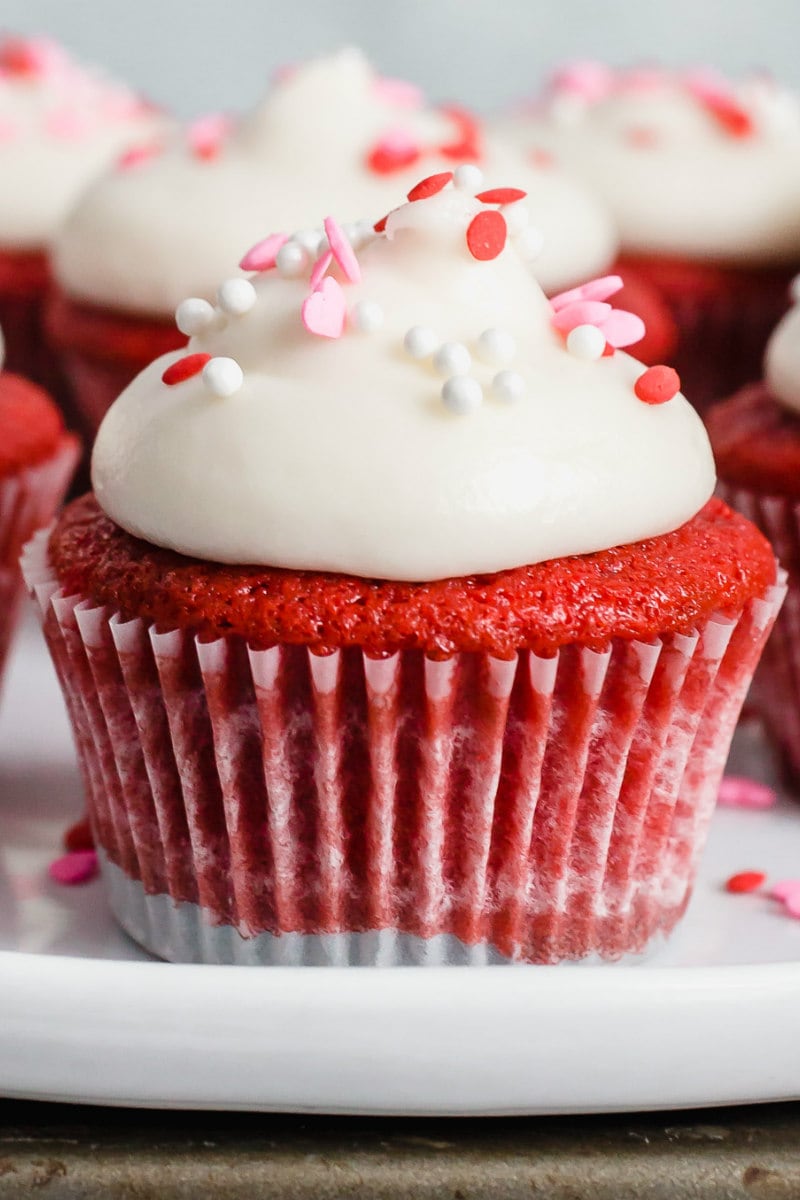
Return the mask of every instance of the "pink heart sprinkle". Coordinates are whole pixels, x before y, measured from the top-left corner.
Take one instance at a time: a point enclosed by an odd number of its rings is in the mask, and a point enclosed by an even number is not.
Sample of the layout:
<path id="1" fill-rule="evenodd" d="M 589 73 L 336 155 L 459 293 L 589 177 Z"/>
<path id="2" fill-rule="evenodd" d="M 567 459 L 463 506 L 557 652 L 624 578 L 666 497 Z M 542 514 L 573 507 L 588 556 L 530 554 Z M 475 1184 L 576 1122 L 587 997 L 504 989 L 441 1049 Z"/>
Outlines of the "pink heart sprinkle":
<path id="1" fill-rule="evenodd" d="M 310 279 L 310 286 L 312 291 L 318 290 L 320 284 L 333 260 L 333 254 L 329 249 L 320 255 L 316 261 L 313 267 Z"/>
<path id="2" fill-rule="evenodd" d="M 340 285 L 333 277 L 327 276 L 322 282 L 320 288 L 309 295 L 302 305 L 302 320 L 306 329 L 316 335 L 336 339 L 341 337 L 344 327 L 346 308 L 344 293 Z"/>
<path id="3" fill-rule="evenodd" d="M 727 102 L 736 99 L 735 92 L 723 75 L 711 68 L 700 68 L 686 73 L 685 79 L 686 85 L 690 93 L 703 102 L 715 103 L 719 101 Z"/>
<path id="4" fill-rule="evenodd" d="M 773 886 L 769 895 L 783 904 L 786 912 L 794 918 L 800 918 L 800 879 L 792 879 L 779 882 Z"/>
<path id="5" fill-rule="evenodd" d="M 156 144 L 146 144 L 132 147 L 125 151 L 117 160 L 117 164 L 120 169 L 131 169 L 146 162 L 159 155 L 161 151 L 161 147 Z"/>
<path id="6" fill-rule="evenodd" d="M 374 147 L 376 152 L 395 156 L 401 156 L 420 149 L 418 143 L 405 131 L 401 129 L 396 129 L 388 132 L 381 137 Z"/>
<path id="7" fill-rule="evenodd" d="M 592 280 L 584 284 L 561 293 L 552 298 L 550 302 L 554 311 L 558 312 L 569 304 L 582 300 L 589 300 L 604 301 L 623 288 L 623 279 L 617 275 L 610 275 Z"/>
<path id="8" fill-rule="evenodd" d="M 189 125 L 186 135 L 188 143 L 193 152 L 201 156 L 217 149 L 230 131 L 232 124 L 230 117 L 221 113 L 211 113 L 200 117 Z"/>
<path id="9" fill-rule="evenodd" d="M 615 348 L 621 348 L 635 343 L 641 340 L 644 336 L 646 328 L 642 319 L 637 315 L 621 309 L 614 309 L 606 319 L 599 323 L 608 343 Z"/>
<path id="10" fill-rule="evenodd" d="M 613 310 L 609 304 L 587 300 L 581 300 L 567 305 L 556 313 L 553 318 L 552 325 L 559 331 L 566 334 L 579 325 L 586 324 L 601 326 L 604 321 L 609 318 Z"/>
<path id="11" fill-rule="evenodd" d="M 357 283 L 361 280 L 361 270 L 354 251 L 343 231 L 334 218 L 329 216 L 324 221 L 324 226 L 332 253 L 348 282 Z"/>
<path id="12" fill-rule="evenodd" d="M 84 138 L 92 131 L 96 123 L 92 119 L 89 114 L 68 108 L 64 108 L 51 112 L 47 117 L 45 123 L 48 133 L 53 137 L 65 140 L 80 140 Z"/>
<path id="13" fill-rule="evenodd" d="M 384 77 L 378 77 L 374 82 L 374 91 L 378 98 L 386 103 L 405 108 L 413 108 L 420 107 L 423 102 L 423 94 L 420 88 L 412 83 L 399 79 Z"/>
<path id="14" fill-rule="evenodd" d="M 98 871 L 98 861 L 96 852 L 91 850 L 73 852 L 65 855 L 51 863 L 48 869 L 48 873 L 55 882 L 63 886 L 72 886 L 86 882 L 94 878 Z"/>
<path id="15" fill-rule="evenodd" d="M 717 801 L 718 805 L 725 807 L 735 807 L 753 809 L 765 809 L 775 805 L 777 798 L 777 794 L 774 789 L 756 781 L 745 777 L 731 776 L 725 776 L 720 784 Z"/>
<path id="16" fill-rule="evenodd" d="M 601 100 L 614 89 L 614 74 L 606 65 L 593 61 L 576 61 L 565 66 L 553 77 L 552 84 L 556 90 L 570 92 L 581 97 L 590 103 Z"/>
<path id="17" fill-rule="evenodd" d="M 281 233 L 270 235 L 252 247 L 245 255 L 239 263 L 241 269 L 247 271 L 267 271 L 275 266 L 277 254 L 280 249 L 288 240 L 288 235 Z"/>

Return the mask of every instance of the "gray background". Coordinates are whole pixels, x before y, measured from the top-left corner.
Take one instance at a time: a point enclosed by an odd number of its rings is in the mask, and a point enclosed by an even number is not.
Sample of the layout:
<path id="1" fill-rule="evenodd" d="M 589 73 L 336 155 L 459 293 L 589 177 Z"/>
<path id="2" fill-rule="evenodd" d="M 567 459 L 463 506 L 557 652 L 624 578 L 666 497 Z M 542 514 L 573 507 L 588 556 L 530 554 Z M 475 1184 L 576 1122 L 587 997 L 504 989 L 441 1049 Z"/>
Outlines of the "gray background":
<path id="1" fill-rule="evenodd" d="M 100 63 L 181 114 L 247 107 L 263 92 L 275 67 L 352 42 L 361 44 L 383 72 L 420 82 L 434 99 L 465 101 L 484 111 L 496 109 L 531 90 L 552 64 L 566 57 L 597 56 L 613 63 L 647 60 L 669 63 L 712 63 L 732 73 L 753 68 L 767 70 L 800 87 L 800 0 L 307 0 L 11 0 L 0 0 L 0 27 L 20 32 L 53 34 L 82 56 Z"/>

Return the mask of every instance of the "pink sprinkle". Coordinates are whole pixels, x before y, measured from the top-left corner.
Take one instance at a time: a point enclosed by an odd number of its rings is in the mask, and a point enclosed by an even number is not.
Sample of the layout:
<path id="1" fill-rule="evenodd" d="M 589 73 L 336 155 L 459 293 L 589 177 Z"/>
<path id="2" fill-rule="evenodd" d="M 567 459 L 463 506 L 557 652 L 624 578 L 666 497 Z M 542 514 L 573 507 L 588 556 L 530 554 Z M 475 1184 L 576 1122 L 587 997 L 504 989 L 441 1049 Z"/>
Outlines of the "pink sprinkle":
<path id="1" fill-rule="evenodd" d="M 623 279 L 617 275 L 610 275 L 592 280 L 584 284 L 561 293 L 552 298 L 550 302 L 554 311 L 558 312 L 566 306 L 580 300 L 591 300 L 604 301 L 623 288 Z"/>
<path id="2" fill-rule="evenodd" d="M 85 138 L 96 127 L 96 122 L 86 113 L 68 108 L 64 108 L 50 113 L 47 117 L 45 123 L 46 129 L 53 137 L 65 140 L 79 140 Z"/>
<path id="3" fill-rule="evenodd" d="M 423 102 L 423 93 L 417 85 L 404 80 L 379 76 L 374 82 L 374 90 L 379 99 L 386 103 L 405 108 L 416 108 L 421 106 Z"/>
<path id="4" fill-rule="evenodd" d="M 329 249 L 320 255 L 313 267 L 310 279 L 310 286 L 312 291 L 316 291 L 319 287 L 321 282 L 333 260 L 333 254 Z"/>
<path id="5" fill-rule="evenodd" d="M 374 146 L 374 151 L 394 157 L 399 157 L 419 151 L 420 147 L 414 138 L 403 129 L 395 129 L 384 134 Z"/>
<path id="6" fill-rule="evenodd" d="M 556 90 L 570 92 L 592 103 L 603 99 L 613 90 L 614 82 L 613 72 L 605 65 L 594 61 L 577 61 L 564 67 L 553 76 L 552 85 Z"/>
<path id="7" fill-rule="evenodd" d="M 340 284 L 332 276 L 326 276 L 319 289 L 311 293 L 303 303 L 301 312 L 304 326 L 310 333 L 327 338 L 338 339 L 343 333 L 346 311 L 346 301 Z"/>
<path id="8" fill-rule="evenodd" d="M 288 235 L 281 233 L 271 235 L 259 242 L 250 249 L 239 263 L 241 269 L 247 271 L 264 271 L 274 268 L 278 251 L 288 240 Z"/>
<path id="9" fill-rule="evenodd" d="M 663 86 L 667 79 L 666 71 L 657 67 L 636 67 L 627 71 L 622 81 L 624 88 L 631 91 L 650 91 Z"/>
<path id="10" fill-rule="evenodd" d="M 725 807 L 734 807 L 760 810 L 770 808 L 776 803 L 777 797 L 775 790 L 761 783 L 745 777 L 725 776 L 720 785 L 717 801 L 718 805 Z"/>
<path id="11" fill-rule="evenodd" d="M 601 323 L 600 327 L 610 345 L 616 348 L 621 348 L 634 344 L 643 338 L 646 330 L 644 322 L 639 316 L 621 309 L 614 309 L 608 317 Z"/>
<path id="12" fill-rule="evenodd" d="M 568 304 L 557 312 L 553 318 L 553 327 L 563 333 L 568 333 L 574 328 L 580 325 L 589 324 L 601 327 L 606 319 L 610 316 L 613 310 L 609 304 L 588 300 L 581 300 Z"/>
<path id="13" fill-rule="evenodd" d="M 775 884 L 770 891 L 770 895 L 781 902 L 789 915 L 795 918 L 800 918 L 800 879 L 790 879 Z"/>
<path id="14" fill-rule="evenodd" d="M 161 151 L 161 147 L 154 143 L 131 147 L 127 150 L 118 158 L 117 163 L 118 167 L 124 170 L 133 168 L 159 155 Z"/>
<path id="15" fill-rule="evenodd" d="M 9 74 L 26 74 L 42 76 L 59 72 L 67 66 L 69 61 L 67 55 L 57 43 L 45 38 L 30 39 L 7 37 L 0 44 L 0 71 Z"/>
<path id="16" fill-rule="evenodd" d="M 55 882 L 63 886 L 72 886 L 87 882 L 96 876 L 98 869 L 97 853 L 93 850 L 71 852 L 65 855 L 51 863 L 48 869 L 48 873 Z"/>
<path id="17" fill-rule="evenodd" d="M 348 281 L 352 283 L 358 283 L 361 279 L 361 270 L 354 251 L 339 225 L 333 217 L 329 216 L 324 219 L 324 226 L 333 256 Z"/>
<path id="18" fill-rule="evenodd" d="M 703 102 L 715 103 L 719 101 L 729 101 L 735 98 L 735 93 L 723 75 L 711 68 L 700 68 L 686 73 L 685 80 L 687 88 L 695 97 Z"/>
<path id="19" fill-rule="evenodd" d="M 233 123 L 230 117 L 221 113 L 213 113 L 202 116 L 191 123 L 188 128 L 186 135 L 188 144 L 195 155 L 205 158 L 212 157 L 218 152 Z"/>

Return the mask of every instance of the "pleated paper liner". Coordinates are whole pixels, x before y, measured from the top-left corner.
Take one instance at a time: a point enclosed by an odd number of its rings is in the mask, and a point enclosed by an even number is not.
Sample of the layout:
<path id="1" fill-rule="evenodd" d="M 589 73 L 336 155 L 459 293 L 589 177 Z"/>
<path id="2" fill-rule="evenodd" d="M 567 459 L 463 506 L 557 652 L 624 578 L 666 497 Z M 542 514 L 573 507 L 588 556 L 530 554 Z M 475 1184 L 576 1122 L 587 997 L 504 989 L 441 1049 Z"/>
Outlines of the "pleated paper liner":
<path id="1" fill-rule="evenodd" d="M 0 671 L 1 675 L 16 622 L 19 605 L 24 590 L 18 560 L 23 547 L 37 529 L 51 521 L 64 496 L 78 459 L 78 444 L 67 434 L 55 453 L 43 462 L 0 479 Z"/>
<path id="2" fill-rule="evenodd" d="M 63 596 L 48 561 L 46 534 L 25 551 L 24 574 L 40 605 L 46 635 L 68 704 L 114 911 L 121 924 L 151 952 L 176 960 L 274 963 L 331 961 L 369 963 L 496 961 L 552 962 L 641 951 L 655 934 L 669 932 L 686 907 L 740 706 L 785 591 L 784 580 L 730 618 L 714 617 L 688 636 L 666 634 L 649 643 L 616 639 L 604 654 L 571 644 L 549 659 L 522 650 L 509 662 L 473 652 L 437 662 L 414 650 L 376 661 L 351 648 L 320 658 L 299 645 L 252 651 L 238 635 L 202 644 L 181 630 L 159 632 L 139 619 L 126 621 L 84 596 Z"/>

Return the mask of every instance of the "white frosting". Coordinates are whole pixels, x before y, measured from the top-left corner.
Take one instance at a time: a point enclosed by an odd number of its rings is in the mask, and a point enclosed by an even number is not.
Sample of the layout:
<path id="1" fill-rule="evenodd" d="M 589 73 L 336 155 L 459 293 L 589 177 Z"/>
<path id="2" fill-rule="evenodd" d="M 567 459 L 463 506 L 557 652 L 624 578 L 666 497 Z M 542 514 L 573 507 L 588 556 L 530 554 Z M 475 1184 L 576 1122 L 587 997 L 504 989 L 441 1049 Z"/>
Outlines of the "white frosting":
<path id="1" fill-rule="evenodd" d="M 7 42 L 0 46 L 0 245 L 20 250 L 41 248 L 48 242 L 85 187 L 131 144 L 153 136 L 162 123 L 129 90 L 108 81 L 97 72 L 78 67 L 65 53 L 48 42 Z M 14 46 L 22 53 L 29 53 L 38 66 L 28 71 L 8 69 L 2 62 Z"/>
<path id="2" fill-rule="evenodd" d="M 552 325 L 552 310 L 511 238 L 491 261 L 477 261 L 467 248 L 466 231 L 475 214 L 488 211 L 472 195 L 451 187 L 393 212 L 385 236 L 374 238 L 359 254 L 361 281 L 350 284 L 335 270 L 351 318 L 339 338 L 316 336 L 305 329 L 300 311 L 310 292 L 307 278 L 282 279 L 274 270 L 254 277 L 256 302 L 241 316 L 216 314 L 207 332 L 194 336 L 187 351 L 214 356 L 204 372 L 170 387 L 161 380 L 165 369 L 188 352 L 171 353 L 151 365 L 119 397 L 102 424 L 94 449 L 93 482 L 100 505 L 119 525 L 153 543 L 206 559 L 350 573 L 368 577 L 421 580 L 484 572 L 605 548 L 668 532 L 692 517 L 712 494 L 715 478 L 710 446 L 701 422 L 683 396 L 652 406 L 636 398 L 633 385 L 645 368 L 624 353 L 589 361 L 570 353 Z M 464 394 L 465 404 L 447 405 L 454 395 Z M 445 378 L 455 366 L 467 376 Z"/>
<path id="3" fill-rule="evenodd" d="M 62 287 L 75 298 L 136 312 L 166 316 L 186 294 L 212 298 L 217 283 L 238 259 L 243 246 L 270 232 L 319 225 L 322 213 L 334 212 L 343 223 L 385 213 L 421 177 L 455 165 L 430 149 L 459 140 L 457 123 L 442 112 L 398 99 L 357 51 L 349 49 L 296 70 L 273 89 L 264 103 L 229 135 L 216 159 L 200 160 L 183 141 L 158 158 L 109 174 L 88 192 L 63 229 L 55 250 L 55 273 Z M 556 291 L 604 269 L 614 257 L 617 239 L 608 215 L 586 190 L 559 172 L 526 165 L 517 151 L 492 142 L 481 159 L 487 185 L 505 185 L 510 177 L 530 194 L 531 221 L 545 234 L 545 248 L 535 270 L 547 291 Z M 426 150 L 417 163 L 389 174 L 378 174 L 365 165 L 370 151 L 383 137 L 398 131 Z"/>
<path id="4" fill-rule="evenodd" d="M 795 96 L 760 78 L 735 86 L 718 83 L 719 91 L 741 109 L 753 127 L 748 136 L 734 136 L 689 87 L 691 77 L 665 73 L 608 73 L 607 84 L 595 98 L 573 87 L 559 87 L 535 110 L 498 121 L 494 129 L 525 150 L 540 149 L 553 153 L 560 165 L 591 188 L 610 209 L 619 227 L 623 248 L 635 252 L 654 252 L 742 264 L 770 264 L 800 259 L 800 104 Z"/>
<path id="5" fill-rule="evenodd" d="M 765 354 L 765 378 L 771 394 L 787 408 L 800 413 L 800 304 L 796 303 L 782 319 L 775 329 L 768 343 Z"/>

